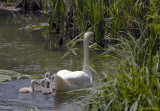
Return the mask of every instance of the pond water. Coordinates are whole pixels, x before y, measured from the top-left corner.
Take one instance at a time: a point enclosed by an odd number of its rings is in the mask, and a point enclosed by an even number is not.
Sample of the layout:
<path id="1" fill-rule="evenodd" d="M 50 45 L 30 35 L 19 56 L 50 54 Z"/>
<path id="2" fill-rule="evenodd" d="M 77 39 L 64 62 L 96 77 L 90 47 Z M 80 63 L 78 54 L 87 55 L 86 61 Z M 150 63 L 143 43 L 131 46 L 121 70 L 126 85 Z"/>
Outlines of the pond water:
<path id="1" fill-rule="evenodd" d="M 58 36 L 53 31 L 52 36 L 55 46 L 50 49 L 46 48 L 45 44 L 46 42 L 43 34 L 43 30 L 36 31 L 26 30 L 20 30 L 18 29 L 35 22 L 42 22 L 46 19 L 41 15 L 29 14 L 21 14 L 17 13 L 1 12 L 0 15 L 0 69 L 15 71 L 24 74 L 40 76 L 43 76 L 44 73 L 48 71 L 52 74 L 56 73 L 57 71 L 62 69 L 75 70 L 82 65 L 83 58 L 82 58 L 81 54 L 75 56 L 71 54 L 61 61 L 59 62 L 62 56 L 66 53 L 68 49 L 63 46 L 58 46 Z M 38 111 L 51 111 L 55 110 L 62 111 L 66 111 L 79 110 L 79 107 L 72 103 L 72 98 L 66 100 L 67 95 L 63 94 L 63 95 L 52 94 L 48 95 L 44 95 L 40 93 L 19 94 L 18 90 L 22 87 L 30 85 L 30 79 L 23 79 L 19 80 L 12 80 L 5 82 L 0 82 L 0 111 L 24 111 L 28 107 L 36 107 Z"/>
<path id="2" fill-rule="evenodd" d="M 57 94 L 53 93 L 51 94 L 45 95 L 39 92 L 30 93 L 26 94 L 20 94 L 18 91 L 18 89 L 25 86 L 29 86 L 30 82 L 30 79 L 22 79 L 20 80 L 4 82 L 1 82 L 0 85 L 0 111 L 31 111 L 29 108 L 32 108 L 32 111 L 75 111 L 81 110 L 79 109 L 81 108 L 74 103 L 73 102 L 74 97 L 68 98 L 69 95 L 65 94 Z"/>
<path id="3" fill-rule="evenodd" d="M 43 74 L 47 71 L 54 73 L 61 69 L 66 69 L 75 70 L 76 67 L 80 64 L 82 64 L 82 62 L 79 62 L 79 58 L 83 62 L 83 60 L 82 56 L 73 56 L 71 55 L 59 62 L 62 56 L 66 53 L 68 49 L 64 46 L 60 47 L 56 45 L 51 49 L 47 49 L 45 45 L 45 40 L 41 30 L 37 31 L 19 30 L 19 28 L 23 27 L 26 25 L 31 24 L 23 21 L 17 18 L 20 18 L 20 15 L 15 15 L 16 17 L 13 16 L 13 14 L 6 14 L 4 13 L 0 15 L 0 69 L 4 69 L 13 70 L 21 73 L 32 74 Z M 53 44 L 57 44 L 58 42 L 58 38 L 56 34 L 52 33 L 52 39 Z M 44 20 L 36 20 L 40 22 Z M 30 18 L 29 18 L 27 19 L 32 19 Z"/>

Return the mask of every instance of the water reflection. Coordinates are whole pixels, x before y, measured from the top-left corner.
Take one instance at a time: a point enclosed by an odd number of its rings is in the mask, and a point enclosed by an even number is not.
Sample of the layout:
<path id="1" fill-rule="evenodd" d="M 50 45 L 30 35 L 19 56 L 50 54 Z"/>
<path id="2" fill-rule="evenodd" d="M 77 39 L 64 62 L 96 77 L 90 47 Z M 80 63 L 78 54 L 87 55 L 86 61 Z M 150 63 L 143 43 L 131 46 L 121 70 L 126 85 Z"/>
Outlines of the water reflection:
<path id="1" fill-rule="evenodd" d="M 53 96 L 54 102 L 53 109 L 57 111 L 60 111 L 69 110 L 67 111 L 71 110 L 76 111 L 74 110 L 78 111 L 81 110 L 80 106 L 79 106 L 74 103 L 76 100 L 75 101 L 76 97 L 76 96 L 72 94 L 63 93 L 61 94 L 56 93 L 56 94 L 57 95 Z"/>
<path id="2" fill-rule="evenodd" d="M 19 26 L 20 27 L 18 22 L 13 22 L 14 19 L 12 13 L 10 16 L 9 14 L 4 16 L 1 15 L 0 22 L 0 69 L 4 69 L 13 70 L 21 73 L 34 74 L 42 74 L 48 71 L 52 73 L 54 73 L 61 69 L 65 69 L 74 70 L 82 64 L 82 62 L 79 63 L 79 60 L 83 61 L 82 60 L 82 56 L 77 56 L 71 55 L 67 58 L 66 58 L 62 61 L 59 62 L 60 58 L 65 54 L 68 49 L 65 47 L 53 47 L 53 49 L 49 50 L 46 49 L 45 44 L 45 40 L 42 31 L 34 31 L 18 30 Z M 52 37 L 52 42 L 56 42 L 52 44 L 56 44 L 58 37 L 54 33 L 50 36 L 54 36 L 56 37 Z M 12 22 L 8 22 L 11 21 L 12 21 Z"/>

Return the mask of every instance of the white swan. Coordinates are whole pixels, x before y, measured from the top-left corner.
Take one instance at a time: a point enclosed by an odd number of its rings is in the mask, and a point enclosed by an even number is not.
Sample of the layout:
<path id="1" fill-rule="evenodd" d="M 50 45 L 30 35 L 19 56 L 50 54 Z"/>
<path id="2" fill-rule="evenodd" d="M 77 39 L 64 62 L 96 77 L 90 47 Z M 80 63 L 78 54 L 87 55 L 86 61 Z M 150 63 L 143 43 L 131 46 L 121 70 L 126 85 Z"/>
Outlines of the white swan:
<path id="1" fill-rule="evenodd" d="M 86 32 L 84 35 L 83 43 L 84 49 L 84 56 L 83 67 L 83 71 L 76 71 L 72 72 L 67 70 L 61 70 L 55 74 L 55 90 L 58 91 L 67 91 L 75 89 L 83 88 L 92 84 L 92 76 L 91 72 L 89 68 L 89 41 L 94 39 L 94 33 L 92 32 Z"/>
<path id="2" fill-rule="evenodd" d="M 34 85 L 36 84 L 36 80 L 32 79 L 34 80 L 31 80 L 31 86 L 29 87 L 24 87 L 20 89 L 19 90 L 20 93 L 25 93 L 34 92 Z"/>

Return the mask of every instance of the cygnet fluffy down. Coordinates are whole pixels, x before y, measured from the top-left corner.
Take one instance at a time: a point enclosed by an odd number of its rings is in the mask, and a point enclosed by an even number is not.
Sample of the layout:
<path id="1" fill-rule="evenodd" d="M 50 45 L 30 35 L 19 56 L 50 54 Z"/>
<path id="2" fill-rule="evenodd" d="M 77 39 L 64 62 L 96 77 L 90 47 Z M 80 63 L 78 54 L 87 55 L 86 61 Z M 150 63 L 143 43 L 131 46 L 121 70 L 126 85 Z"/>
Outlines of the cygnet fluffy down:
<path id="1" fill-rule="evenodd" d="M 31 80 L 31 86 L 29 87 L 24 87 L 20 89 L 19 90 L 20 93 L 25 93 L 34 92 L 34 85 L 36 84 L 36 80 L 32 79 L 34 80 Z"/>

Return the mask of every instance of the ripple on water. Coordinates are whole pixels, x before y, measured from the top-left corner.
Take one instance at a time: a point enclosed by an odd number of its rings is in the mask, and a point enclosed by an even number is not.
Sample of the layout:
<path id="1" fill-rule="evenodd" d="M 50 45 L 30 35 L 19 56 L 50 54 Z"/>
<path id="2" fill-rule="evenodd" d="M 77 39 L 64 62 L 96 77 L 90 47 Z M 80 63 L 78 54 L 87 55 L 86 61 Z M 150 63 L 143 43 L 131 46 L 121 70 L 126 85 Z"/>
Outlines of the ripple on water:
<path id="1" fill-rule="evenodd" d="M 70 99 L 66 99 L 67 97 L 67 95 L 56 95 L 55 93 L 47 95 L 43 95 L 42 93 L 38 92 L 31 93 L 25 94 L 19 94 L 18 90 L 22 87 L 28 87 L 30 84 L 30 79 L 25 79 L 21 80 L 12 81 L 4 82 L 0 82 L 0 111 L 25 111 L 27 107 L 35 107 L 39 110 L 37 111 L 54 111 L 52 110 L 61 111 L 73 111 L 78 109 L 80 108 L 72 103 L 72 98 Z"/>

